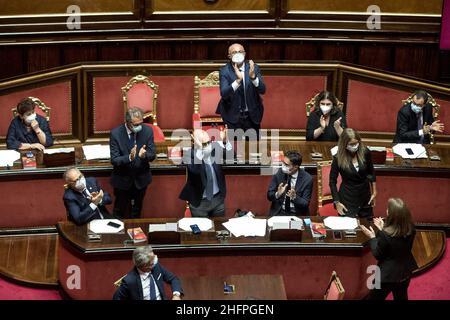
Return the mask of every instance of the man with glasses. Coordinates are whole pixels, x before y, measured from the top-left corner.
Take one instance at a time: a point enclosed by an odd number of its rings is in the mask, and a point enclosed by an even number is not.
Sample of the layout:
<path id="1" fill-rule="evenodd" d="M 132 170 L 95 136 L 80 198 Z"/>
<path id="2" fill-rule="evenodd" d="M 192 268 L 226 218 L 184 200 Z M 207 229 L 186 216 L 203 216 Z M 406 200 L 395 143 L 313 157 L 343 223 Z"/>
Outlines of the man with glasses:
<path id="1" fill-rule="evenodd" d="M 133 252 L 133 262 L 135 267 L 121 280 L 120 286 L 116 291 L 113 297 L 114 300 L 166 300 L 164 283 L 170 284 L 172 291 L 172 300 L 181 300 L 183 293 L 180 280 L 172 273 L 163 267 L 158 261 L 158 257 L 154 254 L 151 246 L 147 245 L 136 248 Z"/>
<path id="2" fill-rule="evenodd" d="M 266 89 L 263 79 L 261 75 L 259 66 L 251 60 L 245 62 L 245 52 L 244 48 L 241 44 L 235 43 L 230 46 L 228 50 L 228 57 L 230 61 L 220 69 L 220 88 L 221 98 L 216 113 L 221 114 L 223 121 L 227 124 L 230 129 L 241 129 L 245 131 L 249 129 L 254 129 L 258 137 L 264 110 L 261 95 L 265 93 Z"/>
<path id="3" fill-rule="evenodd" d="M 73 167 L 66 170 L 64 174 L 64 179 L 67 187 L 64 193 L 63 200 L 68 213 L 69 219 L 78 225 L 82 225 L 96 219 L 108 219 L 112 218 L 105 206 L 112 203 L 110 195 L 102 190 L 94 177 L 86 178 L 77 168 Z"/>
<path id="4" fill-rule="evenodd" d="M 430 134 L 434 132 L 442 133 L 444 130 L 444 124 L 439 121 L 434 119 L 432 107 L 430 103 L 428 103 L 428 93 L 422 90 L 418 90 L 413 94 L 413 98 L 411 102 L 404 105 L 399 111 L 397 117 L 397 123 L 396 134 L 393 143 L 409 143 L 430 144 Z"/>
<path id="5" fill-rule="evenodd" d="M 279 215 L 286 215 L 305 216 L 309 215 L 309 205 L 312 193 L 313 183 L 313 179 L 305 170 L 300 168 L 302 161 L 302 157 L 300 153 L 296 151 L 288 151 L 284 157 L 282 164 L 282 166 L 273 177 L 268 189 L 267 196 L 268 200 L 272 202 L 269 214 L 270 216 Z"/>
<path id="6" fill-rule="evenodd" d="M 224 155 L 224 148 L 228 151 L 232 150 L 232 146 L 227 139 L 227 127 L 224 131 L 220 131 L 220 137 L 222 141 L 214 141 L 212 142 L 207 132 L 200 129 L 196 129 L 192 136 L 194 143 L 194 147 L 189 154 L 184 155 L 184 163 L 187 164 L 187 180 L 185 185 L 178 198 L 189 202 L 189 206 L 193 217 L 205 217 L 224 216 L 225 212 L 225 207 L 224 203 L 226 194 L 226 183 L 224 174 L 222 170 L 222 166 Z"/>
<path id="7" fill-rule="evenodd" d="M 142 210 L 143 200 L 146 190 L 152 179 L 149 163 L 154 160 L 156 156 L 155 152 L 154 137 L 152 128 L 143 124 L 143 112 L 140 108 L 132 107 L 127 110 L 125 114 L 125 123 L 112 130 L 110 136 L 110 146 L 111 162 L 113 166 L 113 171 L 111 177 L 111 183 L 114 189 L 115 200 L 113 214 L 119 218 L 139 218 Z"/>

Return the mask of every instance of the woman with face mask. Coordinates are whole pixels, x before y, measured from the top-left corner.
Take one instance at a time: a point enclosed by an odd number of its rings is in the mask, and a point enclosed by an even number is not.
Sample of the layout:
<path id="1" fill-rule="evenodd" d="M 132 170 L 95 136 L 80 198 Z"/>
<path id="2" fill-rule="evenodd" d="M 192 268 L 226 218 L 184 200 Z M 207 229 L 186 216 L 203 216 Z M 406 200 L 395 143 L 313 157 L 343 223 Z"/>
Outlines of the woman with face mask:
<path id="1" fill-rule="evenodd" d="M 380 218 L 374 218 L 375 231 L 371 226 L 367 228 L 361 224 L 361 228 L 365 235 L 370 238 L 369 242 L 371 250 L 374 256 L 378 261 L 378 266 L 380 271 L 379 286 L 371 290 L 368 297 L 371 300 L 384 300 L 391 291 L 395 300 L 408 300 L 407 290 L 409 285 L 412 272 L 417 268 L 417 264 L 411 252 L 416 232 L 413 223 L 410 211 L 401 199 L 397 198 L 389 198 L 388 203 L 386 223 Z"/>
<path id="2" fill-rule="evenodd" d="M 376 189 L 376 178 L 370 152 L 364 145 L 361 140 L 359 133 L 352 129 L 348 128 L 343 130 L 343 132 L 339 138 L 337 155 L 333 159 L 330 174 L 329 183 L 335 207 L 339 215 L 344 216 L 367 218 L 371 220 L 373 216 L 373 206 L 375 205 Z M 337 181 L 340 174 L 342 181 L 338 192 Z"/>
<path id="3" fill-rule="evenodd" d="M 317 96 L 314 104 L 315 108 L 308 118 L 306 133 L 306 140 L 311 141 L 313 140 L 318 141 L 338 141 L 339 137 L 344 129 L 346 128 L 346 121 L 345 116 L 337 106 L 337 99 L 331 92 L 325 91 L 321 91 Z"/>
<path id="4" fill-rule="evenodd" d="M 35 102 L 30 98 L 22 99 L 17 106 L 17 116 L 12 121 L 9 127 L 7 135 L 7 148 L 17 150 L 38 150 L 43 151 L 45 148 L 53 145 L 53 137 L 48 123 L 46 119 L 35 112 Z"/>

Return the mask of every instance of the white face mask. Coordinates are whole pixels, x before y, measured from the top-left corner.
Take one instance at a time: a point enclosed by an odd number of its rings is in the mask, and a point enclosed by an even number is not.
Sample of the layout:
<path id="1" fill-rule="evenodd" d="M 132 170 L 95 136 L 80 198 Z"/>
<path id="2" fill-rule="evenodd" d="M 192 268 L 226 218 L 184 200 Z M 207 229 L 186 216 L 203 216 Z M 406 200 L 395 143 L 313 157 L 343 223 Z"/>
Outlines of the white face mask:
<path id="1" fill-rule="evenodd" d="M 284 164 L 283 163 L 281 168 L 283 173 L 286 174 L 290 174 L 290 167 L 289 167 Z"/>
<path id="2" fill-rule="evenodd" d="M 233 63 L 242 64 L 244 62 L 245 56 L 243 53 L 237 53 L 232 56 L 232 61 Z"/>
<path id="3" fill-rule="evenodd" d="M 34 113 L 25 117 L 25 122 L 28 124 L 32 124 L 30 123 L 36 119 L 36 113 Z"/>
<path id="4" fill-rule="evenodd" d="M 325 115 L 329 113 L 331 111 L 332 107 L 333 106 L 320 105 L 320 108 L 323 114 Z"/>
<path id="5" fill-rule="evenodd" d="M 359 143 L 355 145 L 347 145 L 347 150 L 354 153 L 354 152 L 358 151 L 359 145 Z"/>
<path id="6" fill-rule="evenodd" d="M 411 103 L 411 108 L 414 113 L 418 114 L 422 112 L 422 108 L 413 103 Z"/>
<path id="7" fill-rule="evenodd" d="M 86 181 L 84 176 L 82 177 L 78 180 L 76 181 L 75 188 L 79 191 L 81 192 L 82 191 L 86 188 Z"/>
<path id="8" fill-rule="evenodd" d="M 139 126 L 132 126 L 131 130 L 135 133 L 137 133 L 141 131 L 142 129 L 142 125 L 137 125 Z"/>
<path id="9" fill-rule="evenodd" d="M 210 157 L 210 156 L 212 152 L 212 146 L 210 142 L 206 147 L 202 148 L 203 156 L 207 158 Z"/>

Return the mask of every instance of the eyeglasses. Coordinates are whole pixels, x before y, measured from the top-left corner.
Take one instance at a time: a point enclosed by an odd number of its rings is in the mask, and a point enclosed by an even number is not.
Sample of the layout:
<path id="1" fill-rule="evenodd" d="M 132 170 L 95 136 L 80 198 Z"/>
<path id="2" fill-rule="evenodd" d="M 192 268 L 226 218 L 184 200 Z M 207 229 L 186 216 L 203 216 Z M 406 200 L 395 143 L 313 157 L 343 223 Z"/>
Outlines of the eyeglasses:
<path id="1" fill-rule="evenodd" d="M 232 51 L 231 54 L 232 55 L 239 53 L 245 54 L 244 53 L 246 52 L 244 50 L 240 50 L 238 51 Z"/>
<path id="2" fill-rule="evenodd" d="M 70 183 L 76 183 L 82 179 L 83 175 L 81 174 L 74 180 L 67 181 Z"/>

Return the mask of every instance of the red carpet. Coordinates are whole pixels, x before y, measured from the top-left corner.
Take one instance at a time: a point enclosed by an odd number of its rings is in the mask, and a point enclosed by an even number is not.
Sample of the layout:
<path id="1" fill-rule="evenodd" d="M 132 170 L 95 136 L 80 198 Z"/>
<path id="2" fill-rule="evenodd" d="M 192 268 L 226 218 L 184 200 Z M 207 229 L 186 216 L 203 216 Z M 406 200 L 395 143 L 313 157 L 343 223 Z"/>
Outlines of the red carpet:
<path id="1" fill-rule="evenodd" d="M 423 274 L 412 279 L 409 289 L 409 298 L 412 300 L 450 300 L 450 251 L 448 248 L 441 260 L 434 267 Z M 0 300 L 62 300 L 58 290 L 40 289 L 35 289 L 15 284 L 0 278 Z M 450 238 L 446 240 L 447 249 L 450 245 Z M 388 297 L 390 300 L 392 297 Z"/>

